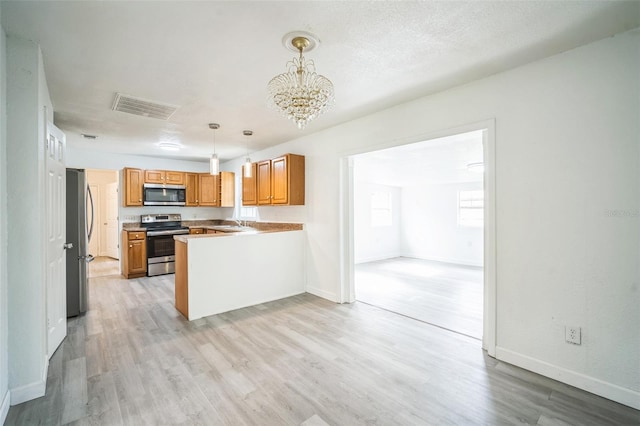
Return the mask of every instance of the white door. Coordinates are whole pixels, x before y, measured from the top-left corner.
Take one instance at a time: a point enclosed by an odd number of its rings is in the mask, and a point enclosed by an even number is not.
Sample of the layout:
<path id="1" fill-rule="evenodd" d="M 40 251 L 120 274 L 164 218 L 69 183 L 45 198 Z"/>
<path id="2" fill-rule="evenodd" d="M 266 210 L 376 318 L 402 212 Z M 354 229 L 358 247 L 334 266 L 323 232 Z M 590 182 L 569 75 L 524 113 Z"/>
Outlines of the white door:
<path id="1" fill-rule="evenodd" d="M 105 231 L 105 236 L 104 240 L 106 247 L 106 255 L 114 259 L 118 259 L 118 185 L 116 181 L 115 183 L 106 184 L 104 187 L 104 206 L 103 211 L 105 212 L 103 224 Z"/>
<path id="2" fill-rule="evenodd" d="M 65 253 L 66 227 L 66 178 L 65 155 L 65 135 L 51 123 L 47 123 L 46 183 L 46 202 L 47 222 L 46 226 L 47 238 L 47 261 L 46 284 L 47 314 L 47 353 L 50 358 L 67 334 L 66 289 L 66 257 Z"/>
<path id="3" fill-rule="evenodd" d="M 89 187 L 92 199 L 91 201 L 87 201 L 87 220 L 93 219 L 95 224 L 100 223 L 100 186 L 89 183 Z M 92 253 L 96 256 L 101 256 L 103 255 L 101 247 L 101 232 L 96 232 L 98 229 L 94 229 L 89 240 L 88 253 Z M 89 198 L 88 193 L 87 196 Z"/>

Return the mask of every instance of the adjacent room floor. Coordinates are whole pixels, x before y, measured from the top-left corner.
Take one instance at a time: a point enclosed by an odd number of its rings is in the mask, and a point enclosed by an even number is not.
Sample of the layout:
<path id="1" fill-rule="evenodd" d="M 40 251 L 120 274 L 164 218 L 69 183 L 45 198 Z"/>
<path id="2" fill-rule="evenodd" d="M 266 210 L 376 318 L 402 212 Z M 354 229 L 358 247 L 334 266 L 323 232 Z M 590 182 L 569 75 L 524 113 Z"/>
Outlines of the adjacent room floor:
<path id="1" fill-rule="evenodd" d="M 488 357 L 481 349 L 480 341 L 362 303 L 336 304 L 308 293 L 189 322 L 174 309 L 174 276 L 170 275 L 127 280 L 117 276 L 90 278 L 90 309 L 85 315 L 68 321 L 68 335 L 50 361 L 46 396 L 10 408 L 7 425 L 92 425 L 315 425 L 502 425 L 525 424 L 554 425 L 600 425 L 639 424 L 640 412 Z"/>
<path id="2" fill-rule="evenodd" d="M 434 325 L 478 339 L 482 339 L 483 315 L 483 268 L 401 257 L 359 264 L 355 268 L 356 299 L 360 301 Z"/>
<path id="3" fill-rule="evenodd" d="M 99 256 L 89 263 L 88 274 L 89 278 L 106 276 L 115 275 L 120 275 L 120 270 L 119 261 L 120 260 L 105 256 Z"/>

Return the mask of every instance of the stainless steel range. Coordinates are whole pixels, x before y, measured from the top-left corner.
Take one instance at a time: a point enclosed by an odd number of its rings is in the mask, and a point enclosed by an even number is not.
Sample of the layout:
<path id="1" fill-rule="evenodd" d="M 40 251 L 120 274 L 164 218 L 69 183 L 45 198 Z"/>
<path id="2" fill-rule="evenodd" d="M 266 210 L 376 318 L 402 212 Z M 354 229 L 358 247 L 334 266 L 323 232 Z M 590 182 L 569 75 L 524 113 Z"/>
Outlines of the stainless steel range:
<path id="1" fill-rule="evenodd" d="M 188 227 L 182 227 L 181 214 L 153 214 L 151 215 L 141 215 L 141 226 L 147 230 L 147 275 L 152 276 L 175 273 L 175 243 L 173 237 L 175 235 L 190 233 Z"/>

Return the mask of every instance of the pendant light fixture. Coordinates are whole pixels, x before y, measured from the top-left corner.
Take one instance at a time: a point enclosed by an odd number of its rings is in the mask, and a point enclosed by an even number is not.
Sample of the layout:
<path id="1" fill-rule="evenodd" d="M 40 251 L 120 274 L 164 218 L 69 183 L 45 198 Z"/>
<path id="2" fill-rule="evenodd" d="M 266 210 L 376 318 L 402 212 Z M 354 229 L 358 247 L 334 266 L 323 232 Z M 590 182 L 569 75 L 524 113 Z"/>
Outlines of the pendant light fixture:
<path id="1" fill-rule="evenodd" d="M 215 138 L 216 130 L 219 129 L 220 125 L 216 123 L 209 123 L 209 128 L 214 131 L 213 142 L 213 153 L 210 159 L 210 175 L 219 175 L 219 159 L 216 152 Z"/>
<path id="2" fill-rule="evenodd" d="M 269 82 L 267 87 L 269 92 L 268 102 L 271 107 L 296 123 L 297 127 L 301 130 L 312 120 L 328 109 L 334 102 L 334 88 L 332 82 L 327 78 L 316 73 L 314 61 L 304 59 L 303 52 L 309 52 L 319 45 L 320 41 L 314 34 L 302 31 L 295 31 L 285 35 L 282 40 L 285 47 L 299 54 L 286 64 L 287 72 L 276 76 Z"/>
<path id="3" fill-rule="evenodd" d="M 252 177 L 252 163 L 248 153 L 248 138 L 247 139 L 247 155 L 245 159 L 244 168 L 244 177 L 248 178 Z M 254 133 L 250 130 L 243 130 L 243 135 L 248 137 L 250 136 Z"/>

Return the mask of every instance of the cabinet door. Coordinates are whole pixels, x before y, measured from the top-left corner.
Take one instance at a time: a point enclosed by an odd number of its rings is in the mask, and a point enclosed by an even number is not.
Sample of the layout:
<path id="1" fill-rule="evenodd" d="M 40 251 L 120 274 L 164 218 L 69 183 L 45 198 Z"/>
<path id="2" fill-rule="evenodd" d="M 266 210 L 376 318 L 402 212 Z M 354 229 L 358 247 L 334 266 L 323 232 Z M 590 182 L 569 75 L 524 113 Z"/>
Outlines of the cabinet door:
<path id="1" fill-rule="evenodd" d="M 257 163 L 257 201 L 258 205 L 271 204 L 271 160 L 266 160 Z"/>
<path id="2" fill-rule="evenodd" d="M 185 185 L 185 173 L 183 172 L 171 171 L 165 171 L 165 177 L 164 182 L 168 184 L 177 185 Z"/>
<path id="3" fill-rule="evenodd" d="M 129 241 L 128 254 L 128 258 L 129 274 L 133 274 L 146 273 L 147 268 L 146 249 L 146 240 L 135 240 Z"/>
<path id="4" fill-rule="evenodd" d="M 186 197 L 186 206 L 199 206 L 199 178 L 197 173 L 185 173 Z"/>
<path id="5" fill-rule="evenodd" d="M 143 206 L 143 171 L 139 169 L 125 168 L 124 171 L 124 189 L 123 202 L 124 206 Z"/>
<path id="6" fill-rule="evenodd" d="M 257 170 L 256 163 L 251 163 L 251 177 L 245 177 L 245 166 L 243 163 L 242 170 L 242 204 L 246 206 L 251 205 L 257 205 Z"/>
<path id="7" fill-rule="evenodd" d="M 235 201 L 235 173 L 225 171 L 220 173 L 219 178 L 220 193 L 219 200 L 219 207 L 234 207 Z"/>
<path id="8" fill-rule="evenodd" d="M 215 207 L 219 206 L 219 183 L 218 176 L 211 175 L 207 173 L 199 174 L 199 206 L 211 206 Z"/>
<path id="9" fill-rule="evenodd" d="M 272 204 L 288 204 L 288 194 L 289 180 L 287 156 L 284 156 L 273 159 L 271 162 L 271 200 Z"/>
<path id="10" fill-rule="evenodd" d="M 165 173 L 164 171 L 154 170 L 145 170 L 144 173 L 144 182 L 147 183 L 154 183 L 161 184 L 165 183 Z"/>

